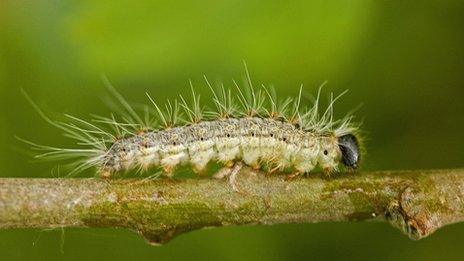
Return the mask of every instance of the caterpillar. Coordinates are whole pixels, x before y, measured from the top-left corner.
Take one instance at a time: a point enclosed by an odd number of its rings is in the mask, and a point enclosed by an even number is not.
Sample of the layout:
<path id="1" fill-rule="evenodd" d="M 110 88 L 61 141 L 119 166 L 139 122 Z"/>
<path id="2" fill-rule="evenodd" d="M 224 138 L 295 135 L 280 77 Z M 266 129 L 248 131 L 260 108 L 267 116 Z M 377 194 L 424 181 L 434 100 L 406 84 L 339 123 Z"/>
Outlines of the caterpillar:
<path id="1" fill-rule="evenodd" d="M 26 98 L 46 121 L 63 131 L 64 135 L 76 141 L 76 148 L 66 148 L 40 145 L 27 141 L 36 150 L 42 151 L 36 158 L 64 160 L 73 160 L 71 174 L 95 167 L 102 178 L 112 177 L 119 173 L 129 170 L 145 171 L 153 167 L 161 167 L 167 176 L 172 176 L 177 166 L 189 164 L 195 172 L 203 172 L 210 161 L 215 161 L 225 165 L 225 175 L 235 174 L 243 164 L 256 169 L 267 167 L 268 172 L 290 169 L 296 174 L 309 173 L 319 169 L 328 174 L 339 171 L 341 167 L 350 170 L 356 170 L 361 159 L 359 129 L 358 125 L 352 123 L 353 116 L 349 114 L 340 120 L 335 120 L 333 114 L 333 105 L 346 91 L 336 97 L 332 93 L 326 110 L 321 110 L 320 103 L 321 85 L 312 106 L 302 106 L 302 86 L 296 98 L 278 99 L 274 90 L 263 85 L 259 89 L 253 86 L 247 68 L 244 88 L 233 81 L 237 94 L 221 85 L 215 90 L 206 77 L 205 82 L 211 91 L 214 110 L 208 109 L 200 103 L 200 95 L 196 94 L 190 81 L 192 96 L 189 102 L 181 95 L 173 101 L 168 100 L 164 107 L 160 106 L 151 95 L 147 95 L 153 107 L 144 106 L 144 116 L 137 112 L 115 89 L 107 79 L 103 80 L 114 99 L 119 115 L 107 117 L 96 116 L 90 120 L 84 120 L 71 115 L 65 114 L 69 121 L 53 121 L 25 94 Z"/>

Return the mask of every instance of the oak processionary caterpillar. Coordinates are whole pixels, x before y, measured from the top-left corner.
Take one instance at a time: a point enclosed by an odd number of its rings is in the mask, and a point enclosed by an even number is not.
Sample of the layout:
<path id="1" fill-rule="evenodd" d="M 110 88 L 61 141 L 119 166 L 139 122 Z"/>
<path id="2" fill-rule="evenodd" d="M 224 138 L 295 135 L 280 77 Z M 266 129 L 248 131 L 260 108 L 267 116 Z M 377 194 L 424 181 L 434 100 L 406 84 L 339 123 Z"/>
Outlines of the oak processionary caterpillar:
<path id="1" fill-rule="evenodd" d="M 273 91 L 263 86 L 259 88 L 254 88 L 246 69 L 246 87 L 242 88 L 234 81 L 236 96 L 223 85 L 216 91 L 205 77 L 205 81 L 212 92 L 215 110 L 208 111 L 200 104 L 200 96 L 195 93 L 192 86 L 192 97 L 190 103 L 180 94 L 179 99 L 167 102 L 164 107 L 158 105 L 151 96 L 146 93 L 153 106 L 152 110 L 145 107 L 145 117 L 141 117 L 111 85 L 105 77 L 105 83 L 121 109 L 120 116 L 96 117 L 89 122 L 70 115 L 65 115 L 71 122 L 59 122 L 50 120 L 26 94 L 26 96 L 43 118 L 63 131 L 66 136 L 77 141 L 76 148 L 63 148 L 40 145 L 30 142 L 34 149 L 44 151 L 35 157 L 62 160 L 73 160 L 71 173 L 79 172 L 92 167 L 96 167 L 101 177 L 108 178 L 119 172 L 136 169 L 142 171 L 155 167 L 162 167 L 166 176 L 171 176 L 178 165 L 190 164 L 195 172 L 202 172 L 210 161 L 214 160 L 226 166 L 215 175 L 234 177 L 243 164 L 259 169 L 265 168 L 269 172 L 289 169 L 293 170 L 292 175 L 312 172 L 317 168 L 328 174 L 338 171 L 342 165 L 349 170 L 358 168 L 360 158 L 359 130 L 357 126 L 351 122 L 352 116 L 348 115 L 338 121 L 333 118 L 333 104 L 342 94 L 334 98 L 332 93 L 327 109 L 321 110 L 319 103 L 321 86 L 311 107 L 305 108 L 301 105 L 302 87 L 297 98 L 278 99 Z"/>

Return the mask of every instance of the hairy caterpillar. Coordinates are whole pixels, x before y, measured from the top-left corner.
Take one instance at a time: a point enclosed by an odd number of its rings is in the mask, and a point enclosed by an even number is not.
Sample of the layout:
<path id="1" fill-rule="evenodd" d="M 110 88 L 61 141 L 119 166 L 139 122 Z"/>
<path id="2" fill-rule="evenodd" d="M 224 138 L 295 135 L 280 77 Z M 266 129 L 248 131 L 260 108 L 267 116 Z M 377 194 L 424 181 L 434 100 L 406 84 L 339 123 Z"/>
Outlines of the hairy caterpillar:
<path id="1" fill-rule="evenodd" d="M 195 172 L 202 172 L 212 159 L 225 165 L 225 175 L 235 174 L 243 164 L 259 169 L 266 165 L 269 171 L 289 169 L 293 169 L 295 174 L 312 172 L 317 166 L 326 173 L 336 172 L 341 164 L 349 169 L 357 169 L 360 159 L 360 147 L 357 126 L 351 122 L 352 116 L 348 115 L 340 120 L 333 120 L 333 104 L 342 94 L 334 98 L 332 93 L 327 109 L 321 111 L 319 107 L 320 87 L 313 105 L 307 108 L 301 106 L 302 87 L 297 98 L 278 99 L 273 91 L 263 86 L 257 90 L 253 85 L 246 69 L 246 88 L 241 88 L 233 81 L 238 94 L 233 95 L 231 89 L 227 89 L 223 86 L 216 92 L 206 78 L 205 80 L 212 93 L 212 98 L 216 109 L 208 111 L 201 105 L 199 96 L 192 90 L 191 105 L 181 94 L 178 100 L 167 101 L 164 111 L 147 92 L 147 95 L 154 108 L 145 108 L 145 117 L 141 117 L 110 84 L 105 77 L 105 83 L 116 100 L 121 111 L 119 117 L 96 117 L 89 122 L 70 115 L 65 115 L 71 122 L 59 122 L 49 119 L 27 95 L 26 96 L 44 119 L 65 132 L 65 136 L 77 141 L 76 148 L 63 148 L 39 145 L 29 142 L 34 149 L 45 151 L 36 158 L 65 159 L 74 159 L 72 174 L 95 166 L 101 176 L 107 178 L 125 170 L 137 169 L 141 171 L 154 167 L 162 167 L 166 175 L 170 176 L 178 165 L 190 164 Z"/>

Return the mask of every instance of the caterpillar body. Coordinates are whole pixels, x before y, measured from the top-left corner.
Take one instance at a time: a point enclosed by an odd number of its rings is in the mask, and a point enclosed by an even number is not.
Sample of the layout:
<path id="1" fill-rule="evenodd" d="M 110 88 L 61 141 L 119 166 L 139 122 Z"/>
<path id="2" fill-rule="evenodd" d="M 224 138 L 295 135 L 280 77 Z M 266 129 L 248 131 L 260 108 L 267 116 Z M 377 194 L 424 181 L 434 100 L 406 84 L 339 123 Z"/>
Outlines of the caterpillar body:
<path id="1" fill-rule="evenodd" d="M 269 171 L 277 170 L 292 169 L 297 173 L 308 173 L 318 168 L 327 173 L 337 171 L 341 165 L 349 169 L 357 169 L 360 159 L 359 128 L 351 122 L 352 116 L 348 115 L 340 120 L 333 120 L 333 104 L 341 95 L 331 98 L 328 107 L 321 114 L 319 106 L 320 88 L 313 105 L 305 109 L 301 105 L 301 94 L 296 98 L 279 101 L 273 92 L 264 86 L 258 90 L 253 87 L 247 71 L 246 88 L 241 88 L 234 82 L 237 88 L 237 95 L 233 96 L 232 91 L 221 86 L 219 92 L 214 91 L 210 83 L 205 79 L 212 92 L 216 110 L 206 112 L 200 103 L 200 96 L 195 94 L 192 87 L 192 101 L 190 105 L 181 94 L 179 101 L 167 102 L 164 110 L 147 94 L 154 106 L 152 109 L 145 108 L 146 115 L 156 114 L 143 119 L 104 78 L 105 83 L 119 104 L 121 121 L 117 121 L 115 116 L 106 117 L 97 117 L 88 121 L 69 115 L 70 122 L 59 122 L 49 119 L 27 95 L 32 104 L 48 122 L 64 131 L 65 135 L 77 141 L 76 148 L 64 148 L 39 145 L 29 142 L 35 149 L 45 151 L 35 157 L 58 159 L 74 159 L 72 173 L 96 166 L 101 176 L 106 178 L 127 170 L 136 169 L 143 171 L 153 167 L 162 167 L 166 176 L 171 176 L 178 165 L 190 164 L 195 172 L 202 172 L 210 161 L 217 161 L 229 168 L 240 163 L 258 169 L 267 166 Z M 181 110 L 188 118 L 183 120 Z M 156 120 L 159 124 L 154 124 L 152 119 Z"/>

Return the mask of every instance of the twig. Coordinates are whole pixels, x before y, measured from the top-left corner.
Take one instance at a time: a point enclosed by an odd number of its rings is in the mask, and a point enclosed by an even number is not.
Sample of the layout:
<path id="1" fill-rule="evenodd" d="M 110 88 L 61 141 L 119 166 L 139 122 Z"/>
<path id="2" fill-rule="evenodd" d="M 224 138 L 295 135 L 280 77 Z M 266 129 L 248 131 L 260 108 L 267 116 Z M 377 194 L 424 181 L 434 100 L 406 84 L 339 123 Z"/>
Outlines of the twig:
<path id="1" fill-rule="evenodd" d="M 184 232 L 206 227 L 233 225 L 341 221 L 376 220 L 388 221 L 414 239 L 426 237 L 442 226 L 464 220 L 464 170 L 397 171 L 350 174 L 340 174 L 330 178 L 316 175 L 285 181 L 282 175 L 269 176 L 244 168 L 236 180 L 241 192 L 234 192 L 226 180 L 217 180 L 208 178 L 196 179 L 163 179 L 146 181 L 131 179 L 106 181 L 98 179 L 24 179 L 8 178 L 0 179 L 0 228 L 110 227 L 123 227 L 137 231 L 153 244 L 161 244 Z"/>

